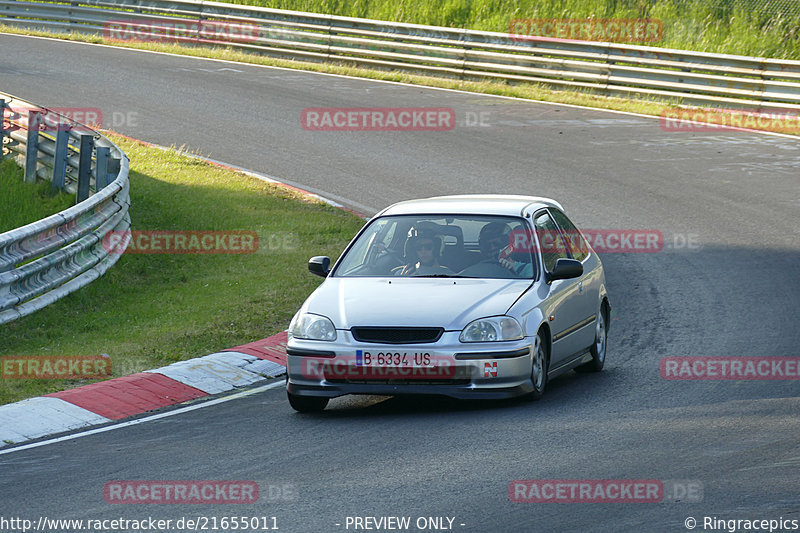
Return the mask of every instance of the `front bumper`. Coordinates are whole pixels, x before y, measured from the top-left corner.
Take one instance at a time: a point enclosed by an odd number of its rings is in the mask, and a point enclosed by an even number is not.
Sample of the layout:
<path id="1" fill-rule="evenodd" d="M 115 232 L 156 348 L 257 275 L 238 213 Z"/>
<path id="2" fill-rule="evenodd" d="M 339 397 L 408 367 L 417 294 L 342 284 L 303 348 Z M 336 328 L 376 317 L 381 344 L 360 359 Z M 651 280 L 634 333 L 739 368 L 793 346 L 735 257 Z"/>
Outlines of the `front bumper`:
<path id="1" fill-rule="evenodd" d="M 350 394 L 377 395 L 439 395 L 462 399 L 502 399 L 523 395 L 534 391 L 531 379 L 531 337 L 517 341 L 469 344 L 458 342 L 458 333 L 448 331 L 435 343 L 407 344 L 378 344 L 357 342 L 346 332 L 341 332 L 336 342 L 327 342 L 290 339 L 287 346 L 287 391 L 298 396 L 334 397 Z M 388 364 L 374 367 L 378 354 L 392 354 L 393 360 Z M 421 362 L 424 355 L 430 360 L 429 366 Z"/>

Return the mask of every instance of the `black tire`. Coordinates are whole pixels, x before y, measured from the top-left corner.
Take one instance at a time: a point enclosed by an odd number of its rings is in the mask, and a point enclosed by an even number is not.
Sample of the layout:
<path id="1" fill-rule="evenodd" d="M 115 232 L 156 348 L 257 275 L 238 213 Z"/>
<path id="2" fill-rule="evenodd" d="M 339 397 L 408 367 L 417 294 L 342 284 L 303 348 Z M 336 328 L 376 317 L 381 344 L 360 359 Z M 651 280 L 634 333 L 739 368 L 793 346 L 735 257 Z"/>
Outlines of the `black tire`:
<path id="1" fill-rule="evenodd" d="M 593 372 L 598 372 L 603 369 L 606 357 L 607 347 L 608 320 L 606 307 L 604 304 L 596 322 L 595 333 L 595 340 L 590 349 L 592 360 L 575 368 L 576 372 L 586 373 Z"/>
<path id="2" fill-rule="evenodd" d="M 547 382 L 547 376 L 549 364 L 549 354 L 544 332 L 540 329 L 532 347 L 532 360 L 531 379 L 533 386 L 533 391 L 528 395 L 528 399 L 534 401 L 538 400 L 543 396 Z"/>
<path id="3" fill-rule="evenodd" d="M 291 407 L 297 411 L 302 413 L 319 412 L 325 409 L 328 403 L 329 399 L 325 397 L 303 396 L 295 395 L 287 392 L 288 399 Z"/>

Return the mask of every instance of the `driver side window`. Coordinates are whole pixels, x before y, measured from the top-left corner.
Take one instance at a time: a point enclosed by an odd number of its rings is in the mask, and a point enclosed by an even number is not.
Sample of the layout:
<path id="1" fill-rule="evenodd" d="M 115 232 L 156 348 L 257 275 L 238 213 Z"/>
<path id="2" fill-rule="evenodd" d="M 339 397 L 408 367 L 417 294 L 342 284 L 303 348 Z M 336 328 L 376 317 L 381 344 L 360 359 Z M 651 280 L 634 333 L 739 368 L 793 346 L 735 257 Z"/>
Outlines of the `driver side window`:
<path id="1" fill-rule="evenodd" d="M 569 258 L 564 240 L 556 225 L 547 212 L 539 212 L 534 219 L 534 224 L 545 269 L 550 272 L 554 269 L 556 262 L 559 258 Z"/>
<path id="2" fill-rule="evenodd" d="M 555 220 L 561 228 L 566 236 L 566 240 L 574 259 L 583 262 L 588 255 L 588 246 L 581 233 L 573 223 L 569 220 L 565 214 L 558 210 L 550 208 L 550 212 Z"/>

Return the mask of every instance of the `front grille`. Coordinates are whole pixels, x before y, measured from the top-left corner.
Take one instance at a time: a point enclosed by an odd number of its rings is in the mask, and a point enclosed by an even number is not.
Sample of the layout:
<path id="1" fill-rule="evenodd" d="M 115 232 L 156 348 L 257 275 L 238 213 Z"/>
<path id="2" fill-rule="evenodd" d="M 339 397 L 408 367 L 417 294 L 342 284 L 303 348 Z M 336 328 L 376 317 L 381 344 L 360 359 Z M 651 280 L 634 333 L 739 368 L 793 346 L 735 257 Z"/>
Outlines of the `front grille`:
<path id="1" fill-rule="evenodd" d="M 427 327 L 352 327 L 351 332 L 356 341 L 370 343 L 401 344 L 408 344 L 431 343 L 438 341 L 444 331 L 443 328 Z"/>

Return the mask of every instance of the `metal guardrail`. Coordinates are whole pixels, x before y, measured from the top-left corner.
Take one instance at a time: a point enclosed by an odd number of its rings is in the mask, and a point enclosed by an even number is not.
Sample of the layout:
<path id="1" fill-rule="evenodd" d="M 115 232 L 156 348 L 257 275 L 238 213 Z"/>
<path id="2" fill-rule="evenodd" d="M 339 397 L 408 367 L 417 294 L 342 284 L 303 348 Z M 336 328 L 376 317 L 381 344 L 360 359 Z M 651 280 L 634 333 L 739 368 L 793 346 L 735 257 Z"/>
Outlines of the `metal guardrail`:
<path id="1" fill-rule="evenodd" d="M 391 69 L 462 79 L 493 79 L 516 83 L 537 83 L 552 87 L 592 91 L 602 94 L 677 100 L 681 103 L 769 111 L 800 111 L 800 61 L 716 54 L 610 43 L 518 36 L 509 34 L 378 21 L 196 0 L 71 0 L 67 3 L 0 0 L 0 21 L 10 25 L 51 30 L 106 34 L 111 37 L 222 45 L 272 56 L 302 60 L 336 62 L 365 67 Z M 165 28 L 172 28 L 172 36 L 165 35 Z"/>
<path id="2" fill-rule="evenodd" d="M 130 228 L 129 205 L 128 158 L 118 147 L 104 136 L 57 113 L 0 92 L 0 109 L 3 118 L 0 134 L 5 153 L 15 158 L 25 170 L 25 181 L 31 182 L 37 179 L 52 180 L 53 186 L 76 194 L 77 204 L 61 212 L 19 228 L 0 234 L 0 325 L 40 309 L 96 279 L 118 260 L 127 242 L 111 247 L 103 238 L 111 231 L 125 231 Z"/>

